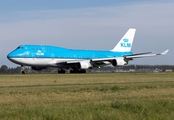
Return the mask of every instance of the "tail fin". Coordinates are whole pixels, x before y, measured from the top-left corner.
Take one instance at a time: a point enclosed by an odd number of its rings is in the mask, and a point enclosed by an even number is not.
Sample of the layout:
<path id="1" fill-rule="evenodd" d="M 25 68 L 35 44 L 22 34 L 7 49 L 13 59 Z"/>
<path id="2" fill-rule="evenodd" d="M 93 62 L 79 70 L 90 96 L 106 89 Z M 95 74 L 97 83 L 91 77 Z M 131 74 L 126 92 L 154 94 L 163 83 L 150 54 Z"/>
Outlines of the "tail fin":
<path id="1" fill-rule="evenodd" d="M 115 48 L 110 51 L 124 52 L 130 52 L 131 50 L 131 49 L 133 42 L 136 29 L 134 29 L 130 28 L 127 32 L 119 42 L 115 47 L 113 47 Z"/>

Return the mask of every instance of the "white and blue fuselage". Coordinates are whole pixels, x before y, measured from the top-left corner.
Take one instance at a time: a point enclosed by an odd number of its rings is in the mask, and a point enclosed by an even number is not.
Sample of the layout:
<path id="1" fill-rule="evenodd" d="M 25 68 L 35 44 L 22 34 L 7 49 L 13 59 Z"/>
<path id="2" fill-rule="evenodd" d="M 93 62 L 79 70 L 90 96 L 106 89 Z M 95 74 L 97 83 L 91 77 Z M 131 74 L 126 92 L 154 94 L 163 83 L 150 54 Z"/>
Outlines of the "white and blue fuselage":
<path id="1" fill-rule="evenodd" d="M 162 55 L 167 54 L 168 50 L 160 54 L 156 54 L 144 55 L 152 52 L 141 53 L 139 54 L 133 54 L 131 51 L 132 46 L 135 33 L 136 29 L 129 29 L 127 32 L 113 49 L 109 51 L 105 51 L 87 50 L 75 50 L 52 46 L 38 45 L 22 45 L 7 55 L 7 58 L 11 61 L 22 66 L 30 66 L 35 70 L 39 70 L 43 69 L 47 67 L 56 67 L 60 68 L 59 73 L 64 73 L 66 72 L 62 69 L 65 68 L 69 68 L 73 69 L 69 72 L 74 73 L 85 73 L 84 69 L 85 70 L 91 68 L 96 67 L 100 68 L 100 66 L 111 64 L 114 66 L 122 66 L 128 64 L 128 61 L 137 58 L 151 56 Z"/>
<path id="2" fill-rule="evenodd" d="M 130 52 L 123 52 L 105 51 L 86 50 L 75 50 L 58 47 L 51 46 L 35 45 L 22 45 L 20 46 L 9 54 L 7 55 L 8 59 L 17 64 L 27 66 L 32 66 L 51 67 L 58 67 L 56 66 L 60 63 L 71 61 L 79 61 L 95 59 L 108 58 L 112 58 L 119 57 L 127 55 L 131 55 L 134 53 Z M 60 65 L 61 67 L 61 64 Z"/>

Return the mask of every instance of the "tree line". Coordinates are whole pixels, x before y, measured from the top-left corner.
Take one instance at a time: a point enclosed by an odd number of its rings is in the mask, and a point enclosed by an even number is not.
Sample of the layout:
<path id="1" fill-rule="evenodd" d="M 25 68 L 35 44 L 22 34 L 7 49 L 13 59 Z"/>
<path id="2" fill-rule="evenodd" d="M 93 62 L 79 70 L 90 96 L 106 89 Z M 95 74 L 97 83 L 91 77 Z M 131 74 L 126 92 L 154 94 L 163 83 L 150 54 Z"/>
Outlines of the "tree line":
<path id="1" fill-rule="evenodd" d="M 7 65 L 2 65 L 0 68 L 0 74 L 19 74 L 21 71 L 21 67 L 16 67 L 12 68 L 5 66 Z"/>
<path id="2" fill-rule="evenodd" d="M 174 65 L 126 65 L 128 66 L 123 66 L 124 71 L 125 70 L 134 69 L 140 70 L 143 69 L 155 70 L 156 69 L 166 70 L 164 69 L 170 69 L 174 70 Z"/>
<path id="3" fill-rule="evenodd" d="M 127 66 L 118 67 L 108 66 L 100 68 L 100 70 L 106 71 L 105 70 L 110 71 L 117 70 L 115 69 L 128 70 L 150 70 L 152 71 L 157 69 L 160 70 L 165 70 L 167 69 L 174 70 L 174 65 L 125 65 Z M 21 74 L 21 67 L 17 66 L 18 67 L 7 67 L 6 65 L 2 65 L 0 68 L 0 74 Z M 57 68 L 53 68 L 49 67 L 49 68 L 38 71 L 32 70 L 30 67 L 26 67 L 27 72 L 30 73 L 34 74 L 35 73 L 57 73 Z M 94 71 L 99 69 L 97 69 L 96 68 L 91 71 L 96 72 Z M 87 72 L 91 72 L 90 70 Z"/>

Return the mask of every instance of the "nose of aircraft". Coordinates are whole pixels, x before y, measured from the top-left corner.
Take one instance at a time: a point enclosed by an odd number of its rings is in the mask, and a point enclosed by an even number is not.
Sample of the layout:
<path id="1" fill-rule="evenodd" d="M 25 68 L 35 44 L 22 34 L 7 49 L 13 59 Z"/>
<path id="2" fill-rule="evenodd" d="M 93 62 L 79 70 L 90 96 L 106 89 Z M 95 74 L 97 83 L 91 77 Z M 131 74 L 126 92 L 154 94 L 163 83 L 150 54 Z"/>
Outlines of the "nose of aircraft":
<path id="1" fill-rule="evenodd" d="M 13 56 L 13 52 L 12 52 L 8 54 L 7 57 L 10 61 Z"/>
<path id="2" fill-rule="evenodd" d="M 7 56 L 8 59 L 12 57 L 12 54 L 10 52 Z"/>
<path id="3" fill-rule="evenodd" d="M 15 50 L 11 52 L 7 55 L 8 60 L 9 58 L 13 58 L 17 55 L 21 53 L 17 50 Z"/>
<path id="4" fill-rule="evenodd" d="M 17 56 L 17 51 L 15 50 L 11 52 L 7 55 L 7 57 L 10 61 L 11 60 L 15 57 L 16 54 Z"/>
<path id="5" fill-rule="evenodd" d="M 13 51 L 7 55 L 7 57 L 10 61 L 14 63 L 19 64 L 19 60 L 14 57 L 17 55 L 17 51 L 13 50 L 15 51 Z"/>

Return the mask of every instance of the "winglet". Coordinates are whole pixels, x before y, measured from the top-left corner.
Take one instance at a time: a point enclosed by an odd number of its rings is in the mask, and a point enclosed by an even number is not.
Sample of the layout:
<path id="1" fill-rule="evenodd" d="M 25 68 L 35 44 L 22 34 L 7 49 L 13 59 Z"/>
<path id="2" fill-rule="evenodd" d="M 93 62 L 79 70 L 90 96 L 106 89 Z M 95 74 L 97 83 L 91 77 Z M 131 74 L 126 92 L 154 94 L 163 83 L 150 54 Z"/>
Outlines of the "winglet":
<path id="1" fill-rule="evenodd" d="M 169 50 L 167 50 L 162 53 L 160 54 L 162 55 L 166 55 L 167 54 Z"/>

